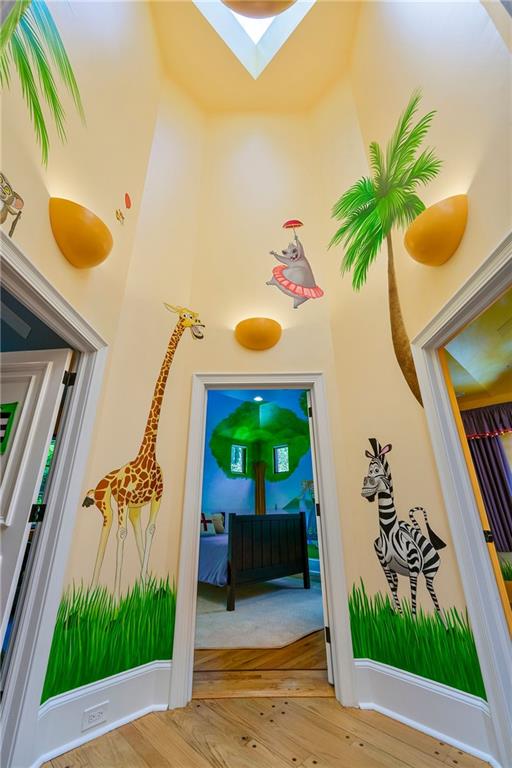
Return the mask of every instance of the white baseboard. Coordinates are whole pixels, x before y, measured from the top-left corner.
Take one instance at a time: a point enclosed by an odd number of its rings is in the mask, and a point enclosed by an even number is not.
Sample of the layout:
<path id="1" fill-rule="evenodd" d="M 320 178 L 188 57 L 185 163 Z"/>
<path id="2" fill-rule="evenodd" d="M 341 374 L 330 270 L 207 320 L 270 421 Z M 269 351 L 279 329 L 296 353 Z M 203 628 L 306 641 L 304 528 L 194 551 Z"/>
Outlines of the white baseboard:
<path id="1" fill-rule="evenodd" d="M 37 757 L 29 768 L 39 768 L 43 763 L 127 723 L 153 711 L 167 709 L 171 676 L 172 661 L 155 661 L 127 671 L 81 687 L 49 699 L 39 709 L 37 736 L 35 743 Z M 106 721 L 82 731 L 82 719 L 85 710 L 108 701 Z"/>
<path id="2" fill-rule="evenodd" d="M 360 708 L 374 710 L 386 715 L 487 762 L 494 768 L 504 768 L 496 758 L 497 753 L 489 708 L 484 700 L 453 688 L 369 659 L 354 659 L 357 695 Z"/>

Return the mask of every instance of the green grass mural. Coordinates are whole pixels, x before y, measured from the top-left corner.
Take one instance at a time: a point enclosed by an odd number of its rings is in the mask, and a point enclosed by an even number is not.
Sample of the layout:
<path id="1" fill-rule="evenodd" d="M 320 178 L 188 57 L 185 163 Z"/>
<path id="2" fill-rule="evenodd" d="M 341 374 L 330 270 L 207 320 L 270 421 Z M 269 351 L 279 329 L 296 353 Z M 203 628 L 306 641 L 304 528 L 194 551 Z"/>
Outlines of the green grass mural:
<path id="1" fill-rule="evenodd" d="M 349 598 L 349 605 L 354 656 L 358 658 L 368 658 L 450 686 L 485 699 L 486 695 L 479 664 L 477 652 L 467 615 L 453 608 L 443 612 L 445 627 L 437 615 L 425 613 L 421 608 L 415 617 L 411 613 L 410 605 L 406 599 L 401 601 L 403 616 L 395 612 L 388 597 L 378 593 L 373 596 L 368 596 L 362 581 L 359 586 L 354 585 Z"/>
<path id="2" fill-rule="evenodd" d="M 58 612 L 42 696 L 41 703 L 53 696 L 155 660 L 171 659 L 174 631 L 176 592 L 167 579 L 150 578 L 146 583 L 137 582 L 118 602 L 105 587 L 88 588 L 83 586 L 69 588 L 64 594 Z"/>

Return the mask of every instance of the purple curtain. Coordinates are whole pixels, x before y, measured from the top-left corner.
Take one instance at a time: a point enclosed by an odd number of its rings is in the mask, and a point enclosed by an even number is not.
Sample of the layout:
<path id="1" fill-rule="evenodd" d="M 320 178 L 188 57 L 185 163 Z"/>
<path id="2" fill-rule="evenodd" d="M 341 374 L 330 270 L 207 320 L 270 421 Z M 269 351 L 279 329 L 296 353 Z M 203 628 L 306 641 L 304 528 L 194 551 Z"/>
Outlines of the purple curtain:
<path id="1" fill-rule="evenodd" d="M 461 414 L 480 487 L 490 524 L 498 551 L 512 551 L 512 471 L 499 436 L 512 431 L 512 402 L 497 405 L 463 411 Z"/>

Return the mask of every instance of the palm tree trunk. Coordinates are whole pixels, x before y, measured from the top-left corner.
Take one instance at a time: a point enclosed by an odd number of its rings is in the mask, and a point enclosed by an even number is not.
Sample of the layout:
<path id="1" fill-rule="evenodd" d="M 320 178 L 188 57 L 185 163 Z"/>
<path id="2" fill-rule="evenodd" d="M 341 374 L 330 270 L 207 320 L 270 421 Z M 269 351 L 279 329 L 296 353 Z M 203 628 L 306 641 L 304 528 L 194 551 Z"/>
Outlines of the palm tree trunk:
<path id="1" fill-rule="evenodd" d="M 388 262 L 388 292 L 390 319 L 392 338 L 395 355 L 404 377 L 412 393 L 420 405 L 423 405 L 418 381 L 411 350 L 410 341 L 404 323 L 401 310 L 394 264 L 394 260 L 391 233 L 387 234 Z"/>

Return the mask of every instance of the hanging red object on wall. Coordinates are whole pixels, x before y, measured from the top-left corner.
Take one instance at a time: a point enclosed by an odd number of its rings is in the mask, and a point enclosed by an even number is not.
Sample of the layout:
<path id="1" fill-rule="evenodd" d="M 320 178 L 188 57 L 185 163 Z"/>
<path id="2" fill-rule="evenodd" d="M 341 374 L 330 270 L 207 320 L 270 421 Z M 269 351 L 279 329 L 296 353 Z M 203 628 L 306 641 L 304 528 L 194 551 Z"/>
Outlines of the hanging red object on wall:
<path id="1" fill-rule="evenodd" d="M 130 196 L 128 193 L 125 193 L 125 205 L 126 209 L 130 209 L 132 204 Z"/>

